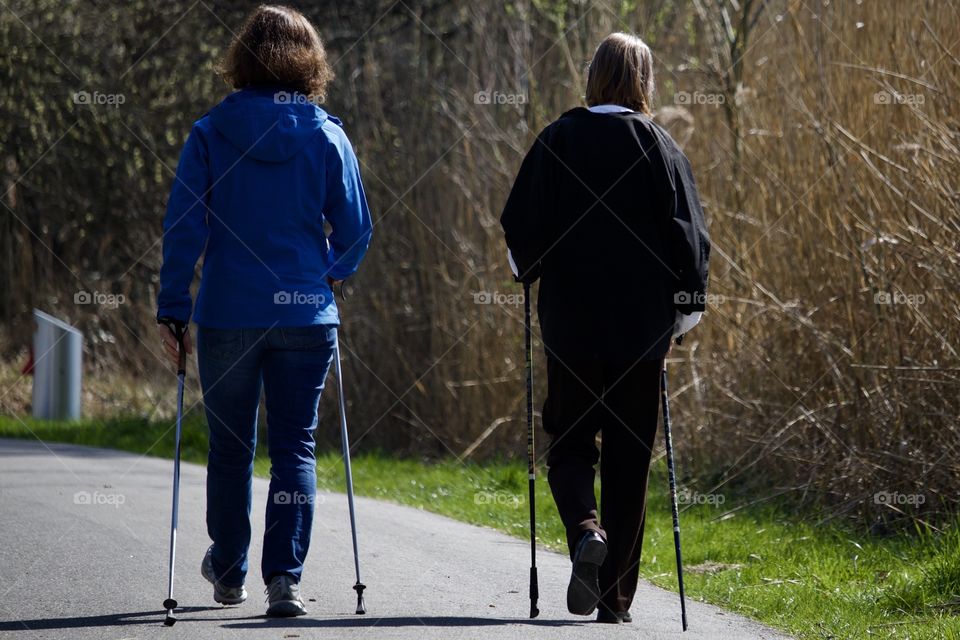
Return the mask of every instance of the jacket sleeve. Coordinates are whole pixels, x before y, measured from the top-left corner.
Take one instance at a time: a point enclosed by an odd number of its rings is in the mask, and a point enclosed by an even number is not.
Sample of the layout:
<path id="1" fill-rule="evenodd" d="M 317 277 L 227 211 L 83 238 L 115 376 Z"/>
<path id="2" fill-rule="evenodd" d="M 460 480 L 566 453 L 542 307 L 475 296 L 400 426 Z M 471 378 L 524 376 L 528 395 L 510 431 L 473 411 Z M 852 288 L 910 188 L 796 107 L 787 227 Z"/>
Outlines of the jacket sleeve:
<path id="1" fill-rule="evenodd" d="M 547 232 L 545 224 L 552 206 L 551 196 L 556 178 L 556 153 L 548 145 L 550 128 L 546 128 L 537 138 L 522 163 L 500 219 L 508 249 L 519 274 L 516 279 L 529 285 L 540 277 L 543 254 L 549 249 L 546 242 Z"/>
<path id="2" fill-rule="evenodd" d="M 324 215 L 333 229 L 328 239 L 330 244 L 328 276 L 335 280 L 344 280 L 355 273 L 368 248 L 372 235 L 372 221 L 360 176 L 358 160 L 346 135 L 341 134 L 328 147 L 326 159 L 326 184 L 327 192 Z"/>
<path id="3" fill-rule="evenodd" d="M 674 147 L 667 155 L 667 169 L 672 172 L 673 198 L 672 214 L 667 226 L 667 239 L 671 268 L 676 276 L 674 303 L 676 310 L 684 314 L 705 310 L 706 294 L 709 270 L 710 241 L 697 188 L 689 161 L 679 149 Z"/>
<path id="4" fill-rule="evenodd" d="M 158 296 L 158 317 L 169 317 L 188 323 L 192 313 L 192 302 L 190 291 L 196 264 L 206 245 L 209 230 L 207 222 L 210 180 L 206 145 L 195 127 L 191 132 L 182 150 L 175 178 L 171 190 L 163 223 L 163 261 L 160 272 L 160 292 Z"/>

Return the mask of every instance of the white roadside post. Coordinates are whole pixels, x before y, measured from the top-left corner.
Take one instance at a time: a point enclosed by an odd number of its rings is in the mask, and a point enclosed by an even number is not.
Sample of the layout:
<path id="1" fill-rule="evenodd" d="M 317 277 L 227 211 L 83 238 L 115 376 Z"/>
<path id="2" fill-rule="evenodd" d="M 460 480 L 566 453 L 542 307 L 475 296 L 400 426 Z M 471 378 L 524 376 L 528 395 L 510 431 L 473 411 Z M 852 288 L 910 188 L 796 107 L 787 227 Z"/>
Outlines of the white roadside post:
<path id="1" fill-rule="evenodd" d="M 36 326 L 33 341 L 34 365 L 34 378 L 32 400 L 33 418 L 49 420 L 79 420 L 81 408 L 82 351 L 83 337 L 80 331 L 64 322 L 39 310 L 33 309 Z"/>

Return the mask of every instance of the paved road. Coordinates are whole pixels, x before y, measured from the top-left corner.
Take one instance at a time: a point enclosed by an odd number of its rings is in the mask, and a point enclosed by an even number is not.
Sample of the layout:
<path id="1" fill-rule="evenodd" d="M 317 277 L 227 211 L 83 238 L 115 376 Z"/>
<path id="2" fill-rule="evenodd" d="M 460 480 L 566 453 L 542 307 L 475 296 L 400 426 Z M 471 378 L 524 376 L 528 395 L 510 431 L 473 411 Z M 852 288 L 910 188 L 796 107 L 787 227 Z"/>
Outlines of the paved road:
<path id="1" fill-rule="evenodd" d="M 204 469 L 194 465 L 183 465 L 176 596 L 184 607 L 174 628 L 163 627 L 160 604 L 165 596 L 171 462 L 113 451 L 27 441 L 0 439 L 0 638 L 86 639 L 181 638 L 281 639 L 290 638 L 393 638 L 410 640 L 476 638 L 530 639 L 597 638 L 771 638 L 785 637 L 733 614 L 695 602 L 689 603 L 690 631 L 680 634 L 677 596 L 642 583 L 633 611 L 636 620 L 633 625 L 603 626 L 567 614 L 563 603 L 570 562 L 563 556 L 543 551 L 540 555 L 541 616 L 528 621 L 526 586 L 529 548 L 520 540 L 414 509 L 367 499 L 358 500 L 362 568 L 367 586 L 368 616 L 354 615 L 353 566 L 345 495 L 322 494 L 302 590 L 311 614 L 289 621 L 265 619 L 257 572 L 251 572 L 248 602 L 238 607 L 221 607 L 212 601 L 210 586 L 198 574 L 198 564 L 208 543 L 203 520 Z M 254 531 L 262 531 L 267 482 L 255 480 Z M 261 548 L 255 536 L 251 565 L 257 568 Z"/>

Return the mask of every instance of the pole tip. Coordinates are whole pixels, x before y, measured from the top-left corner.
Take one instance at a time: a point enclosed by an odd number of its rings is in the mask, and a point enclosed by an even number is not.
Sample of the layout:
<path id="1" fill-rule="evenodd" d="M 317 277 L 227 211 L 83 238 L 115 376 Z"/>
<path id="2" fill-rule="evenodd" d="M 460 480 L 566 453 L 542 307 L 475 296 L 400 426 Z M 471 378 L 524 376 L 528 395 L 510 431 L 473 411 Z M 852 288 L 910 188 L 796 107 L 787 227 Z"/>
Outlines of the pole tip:
<path id="1" fill-rule="evenodd" d="M 539 614 L 539 610 L 535 604 L 531 604 L 530 616 L 529 616 L 531 619 L 536 618 Z"/>
<path id="2" fill-rule="evenodd" d="M 164 625 L 169 627 L 174 625 L 178 619 L 174 616 L 174 611 L 178 605 L 177 601 L 171 598 L 164 600 L 162 607 L 166 610 L 166 615 L 164 621 Z"/>
<path id="3" fill-rule="evenodd" d="M 366 613 L 366 609 L 363 594 L 365 588 L 366 588 L 364 584 L 359 582 L 354 585 L 353 589 L 357 592 L 357 597 L 358 597 L 356 613 L 358 615 L 362 615 Z"/>

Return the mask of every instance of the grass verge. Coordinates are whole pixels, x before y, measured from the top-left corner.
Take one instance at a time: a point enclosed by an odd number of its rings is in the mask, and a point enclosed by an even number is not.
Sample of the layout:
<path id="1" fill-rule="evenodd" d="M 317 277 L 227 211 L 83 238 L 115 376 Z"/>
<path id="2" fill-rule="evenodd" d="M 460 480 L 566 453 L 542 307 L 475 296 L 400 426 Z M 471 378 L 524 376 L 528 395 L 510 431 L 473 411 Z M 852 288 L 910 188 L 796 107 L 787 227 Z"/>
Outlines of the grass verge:
<path id="1" fill-rule="evenodd" d="M 817 526 L 813 521 L 775 506 L 745 508 L 730 514 L 733 495 L 717 506 L 718 497 L 692 495 L 681 515 L 687 595 L 736 611 L 805 639 L 843 638 L 960 639 L 960 520 L 940 535 L 921 530 L 912 535 L 879 538 L 853 533 L 837 525 Z M 520 537 L 528 535 L 526 467 L 514 462 L 459 463 L 454 461 L 427 462 L 364 452 L 353 459 L 356 490 L 359 494 L 421 508 L 474 524 L 488 526 Z M 134 418 L 72 423 L 40 422 L 12 417 L 0 417 L 0 437 L 30 438 L 112 448 L 154 456 L 172 457 L 172 425 L 168 422 L 152 422 Z M 672 530 L 664 468 L 656 466 L 652 472 L 641 574 L 668 590 L 676 588 Z M 545 546 L 563 551 L 563 532 L 543 473 L 537 479 L 538 538 Z M 192 413 L 184 422 L 183 460 L 204 464 L 208 444 L 202 417 Z M 324 490 L 343 491 L 343 468 L 338 451 L 318 455 L 318 486 Z M 263 451 L 257 451 L 256 474 L 268 476 L 269 463 Z"/>

